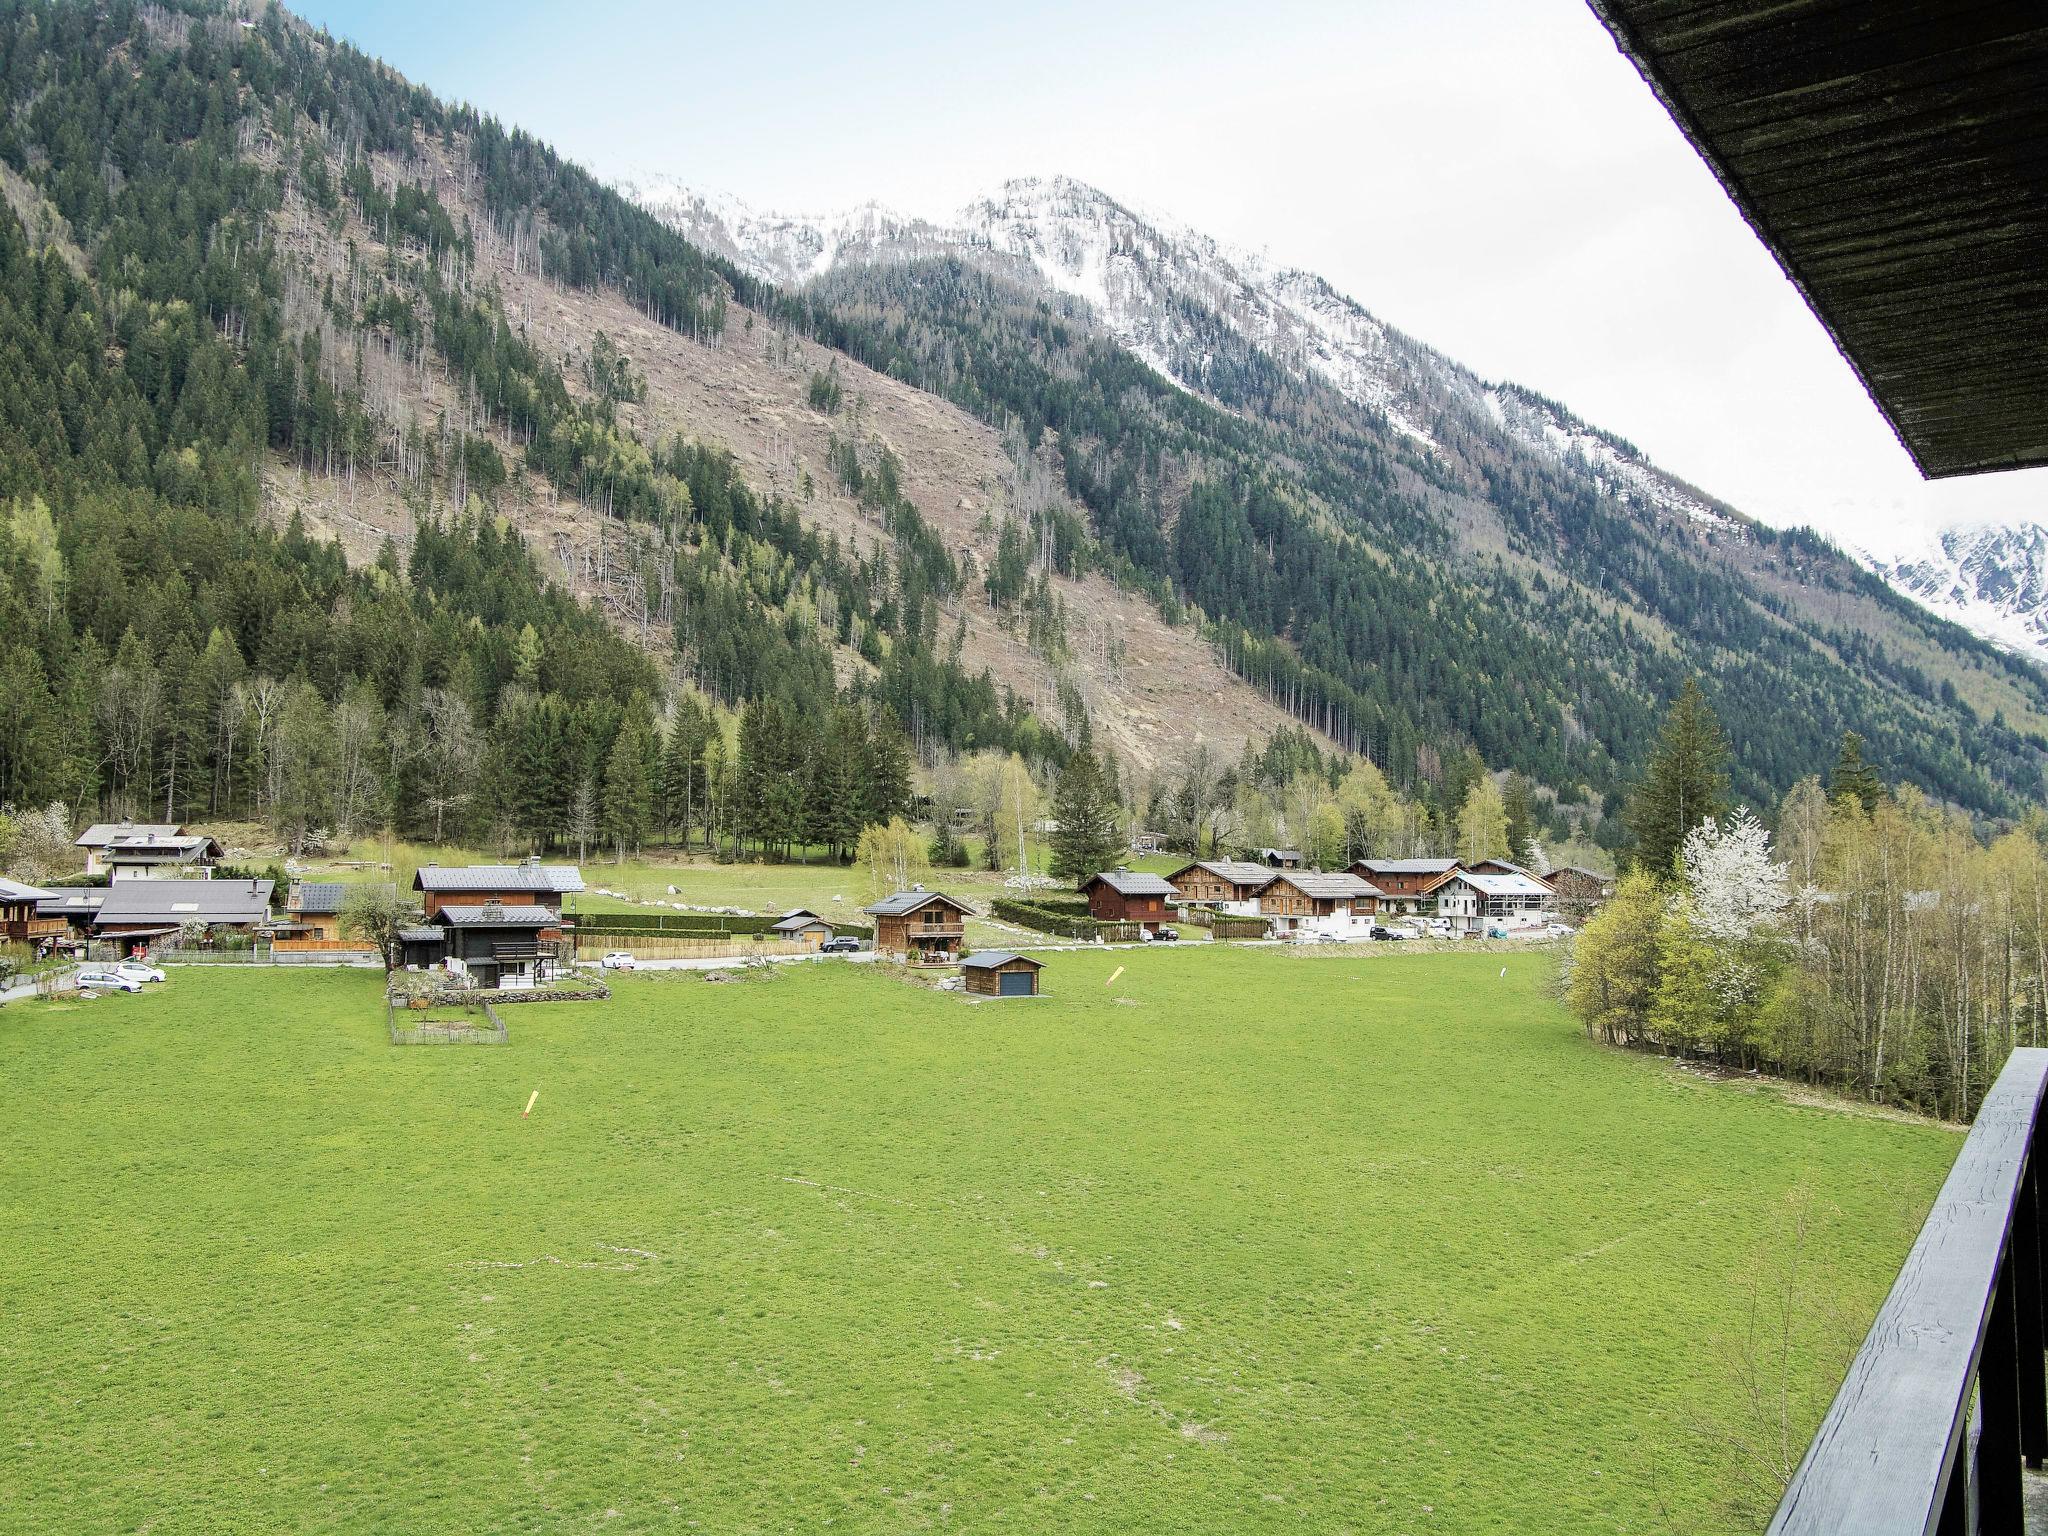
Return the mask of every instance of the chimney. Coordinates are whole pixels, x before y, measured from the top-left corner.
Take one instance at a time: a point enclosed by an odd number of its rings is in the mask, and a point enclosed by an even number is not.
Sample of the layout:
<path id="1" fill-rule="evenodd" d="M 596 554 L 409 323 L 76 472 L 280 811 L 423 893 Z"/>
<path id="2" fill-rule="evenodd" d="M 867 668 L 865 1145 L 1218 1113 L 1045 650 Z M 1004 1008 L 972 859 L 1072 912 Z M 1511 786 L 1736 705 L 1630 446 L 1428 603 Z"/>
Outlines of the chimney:
<path id="1" fill-rule="evenodd" d="M 911 888 L 913 893 L 925 893 L 925 886 L 921 883 L 914 883 Z"/>
<path id="2" fill-rule="evenodd" d="M 540 857 L 536 854 L 530 854 L 523 860 L 526 867 L 536 869 L 540 867 Z"/>
<path id="3" fill-rule="evenodd" d="M 495 895 L 485 901 L 482 908 L 482 914 L 486 920 L 502 919 L 504 915 L 504 908 L 502 903 Z"/>
<path id="4" fill-rule="evenodd" d="M 295 911 L 303 911 L 303 882 L 296 878 L 291 881 L 288 892 L 287 905 L 288 910 Z"/>

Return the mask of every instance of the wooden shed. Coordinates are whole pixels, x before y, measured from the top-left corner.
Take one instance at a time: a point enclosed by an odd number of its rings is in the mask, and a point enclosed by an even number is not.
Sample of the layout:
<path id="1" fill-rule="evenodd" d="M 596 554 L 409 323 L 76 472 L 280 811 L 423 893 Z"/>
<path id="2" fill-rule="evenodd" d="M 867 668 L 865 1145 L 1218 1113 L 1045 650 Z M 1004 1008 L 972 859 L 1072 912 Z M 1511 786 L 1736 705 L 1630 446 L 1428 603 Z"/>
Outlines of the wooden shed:
<path id="1" fill-rule="evenodd" d="M 1009 951 L 987 951 L 969 956 L 960 963 L 966 991 L 979 995 L 994 997 L 1039 996 L 1039 974 L 1043 965 L 1038 960 Z"/>

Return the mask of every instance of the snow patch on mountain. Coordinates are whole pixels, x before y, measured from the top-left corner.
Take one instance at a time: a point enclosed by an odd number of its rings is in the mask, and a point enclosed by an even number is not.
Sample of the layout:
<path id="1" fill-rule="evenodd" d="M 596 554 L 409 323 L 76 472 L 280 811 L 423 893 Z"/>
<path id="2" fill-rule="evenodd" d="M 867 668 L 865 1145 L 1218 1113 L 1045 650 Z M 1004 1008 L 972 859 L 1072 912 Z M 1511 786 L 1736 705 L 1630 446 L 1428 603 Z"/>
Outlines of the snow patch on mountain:
<path id="1" fill-rule="evenodd" d="M 1931 535 L 1922 547 L 1886 559 L 1852 548 L 1857 558 L 1889 584 L 1931 610 L 2012 651 L 2040 661 L 2048 661 L 2048 528 L 2038 524 L 1957 524 Z"/>

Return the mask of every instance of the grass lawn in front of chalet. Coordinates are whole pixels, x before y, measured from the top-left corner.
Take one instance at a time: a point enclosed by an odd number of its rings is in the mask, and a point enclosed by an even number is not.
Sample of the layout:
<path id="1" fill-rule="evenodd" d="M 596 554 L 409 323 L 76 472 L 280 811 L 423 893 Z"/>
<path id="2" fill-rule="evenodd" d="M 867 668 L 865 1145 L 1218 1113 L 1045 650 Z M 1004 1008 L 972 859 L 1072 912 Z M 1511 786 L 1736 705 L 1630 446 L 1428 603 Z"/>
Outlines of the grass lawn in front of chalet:
<path id="1" fill-rule="evenodd" d="M 1205 947 L 1050 955 L 1042 1000 L 970 1002 L 868 964 L 779 967 L 716 986 L 691 973 L 618 978 L 613 1002 L 504 1008 L 510 1043 L 494 1049 L 387 1044 L 377 977 L 335 970 L 185 970 L 144 996 L 0 1008 L 0 1167 L 0 1528 L 86 1532 L 322 1529 L 355 1532 L 786 1530 L 1644 1531 L 1743 1528 L 1725 1504 L 1751 1477 L 1727 1437 L 1755 1433 L 1736 1359 L 1753 1320 L 1775 1339 L 1786 1257 L 1800 1253 L 1790 1391 L 1801 1446 L 1960 1142 L 1954 1130 L 1799 1103 L 1788 1092 L 1712 1082 L 1587 1042 L 1549 996 L 1552 956 Z"/>

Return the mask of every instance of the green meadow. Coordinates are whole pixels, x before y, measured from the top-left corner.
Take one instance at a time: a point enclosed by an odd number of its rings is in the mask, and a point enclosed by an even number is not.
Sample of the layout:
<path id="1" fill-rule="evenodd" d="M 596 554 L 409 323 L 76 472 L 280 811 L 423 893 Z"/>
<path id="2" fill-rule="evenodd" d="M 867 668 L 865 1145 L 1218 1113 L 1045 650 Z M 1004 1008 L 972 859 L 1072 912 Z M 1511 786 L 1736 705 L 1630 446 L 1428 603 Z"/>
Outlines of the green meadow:
<path id="1" fill-rule="evenodd" d="M 374 974 L 186 969 L 146 996 L 0 1008 L 0 1529 L 79 1532 L 1029 1531 L 1627 1532 L 1749 1530 L 1771 1467 L 1745 1447 L 1805 1442 L 1959 1144 L 1956 1132 L 1706 1078 L 1588 1043 L 1552 999 L 1550 956 L 1203 948 L 1050 955 L 1042 1000 L 973 1003 L 875 965 L 805 964 L 711 985 L 694 973 L 623 978 L 611 1003 L 506 1007 L 506 1046 L 390 1046 Z"/>

